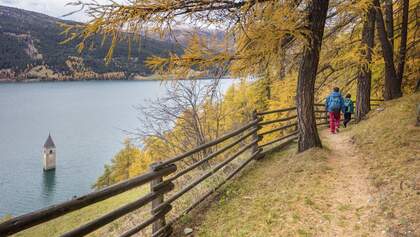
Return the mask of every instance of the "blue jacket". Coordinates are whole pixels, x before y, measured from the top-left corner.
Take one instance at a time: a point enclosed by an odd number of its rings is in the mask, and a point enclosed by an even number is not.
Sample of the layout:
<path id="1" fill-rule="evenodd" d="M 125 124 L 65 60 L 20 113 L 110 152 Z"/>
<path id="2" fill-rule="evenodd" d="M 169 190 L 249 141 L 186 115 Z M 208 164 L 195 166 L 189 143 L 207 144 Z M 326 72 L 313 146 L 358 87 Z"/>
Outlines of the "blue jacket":
<path id="1" fill-rule="evenodd" d="M 344 112 L 345 112 L 345 110 L 344 101 L 342 96 L 340 92 L 332 92 L 326 99 L 325 107 L 328 112 L 334 112 L 332 107 L 331 100 L 334 97 L 339 97 L 341 110 Z"/>

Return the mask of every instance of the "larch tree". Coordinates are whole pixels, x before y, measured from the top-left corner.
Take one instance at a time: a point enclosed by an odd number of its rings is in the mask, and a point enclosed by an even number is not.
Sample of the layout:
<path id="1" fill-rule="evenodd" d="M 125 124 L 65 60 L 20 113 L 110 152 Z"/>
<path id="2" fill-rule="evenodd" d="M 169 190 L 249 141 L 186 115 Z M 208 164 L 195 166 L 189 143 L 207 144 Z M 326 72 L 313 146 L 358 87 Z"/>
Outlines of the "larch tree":
<path id="1" fill-rule="evenodd" d="M 172 54 L 166 58 L 154 57 L 148 60 L 149 66 L 157 72 L 163 72 L 167 75 L 183 77 L 187 76 L 192 68 L 203 71 L 215 68 L 228 66 L 232 74 L 236 71 L 247 76 L 262 76 L 272 78 L 274 74 L 278 74 L 278 68 L 281 63 L 279 59 L 279 51 L 285 47 L 280 47 L 284 41 L 285 46 L 291 41 L 296 41 L 297 48 L 303 48 L 303 53 L 299 54 L 301 61 L 298 79 L 297 92 L 297 100 L 300 136 L 299 141 L 299 151 L 303 151 L 312 147 L 320 147 L 321 143 L 317 130 L 313 105 L 314 99 L 314 88 L 328 7 L 330 1 L 322 0 L 310 0 L 306 1 L 292 0 L 277 1 L 273 0 L 216 0 L 212 1 L 196 0 L 172 0 L 136 1 L 132 0 L 125 4 L 121 4 L 114 2 L 108 5 L 100 5 L 96 3 L 85 3 L 92 20 L 85 25 L 67 27 L 65 31 L 69 36 L 69 40 L 80 39 L 79 50 L 90 46 L 94 35 L 101 34 L 111 38 L 112 45 L 107 56 L 108 61 L 112 57 L 113 49 L 122 36 L 122 31 L 131 33 L 151 31 L 163 34 L 170 34 L 173 26 L 181 21 L 188 24 L 211 26 L 224 26 L 226 34 L 226 40 L 216 47 L 208 47 L 215 41 L 198 39 L 194 40 L 181 56 Z M 234 46 L 228 44 L 233 41 Z"/>
<path id="2" fill-rule="evenodd" d="M 385 74 L 384 89 L 383 95 L 385 100 L 389 100 L 403 96 L 402 95 L 401 84 L 397 78 L 397 74 L 394 63 L 394 58 L 393 45 L 391 41 L 389 40 L 390 34 L 388 34 L 385 24 L 384 18 L 379 0 L 375 0 L 373 1 L 376 12 L 376 23 L 378 35 L 379 40 L 381 44 L 382 52 L 385 63 L 385 68 L 384 70 Z"/>
<path id="3" fill-rule="evenodd" d="M 309 5 L 309 10 L 306 23 L 309 30 L 308 44 L 304 48 L 303 57 L 299 72 L 297 88 L 297 97 L 296 102 L 297 106 L 299 138 L 298 141 L 298 150 L 303 151 L 313 147 L 323 147 L 317 131 L 314 109 L 314 96 L 315 82 L 317 73 L 325 23 L 327 15 L 329 2 L 328 0 L 313 0 Z"/>
<path id="4" fill-rule="evenodd" d="M 361 42 L 362 46 L 361 53 L 361 62 L 357 78 L 357 89 L 356 112 L 356 119 L 361 120 L 370 110 L 371 83 L 372 71 L 371 73 L 372 52 L 374 45 L 375 19 L 375 11 L 372 5 L 366 10 L 363 22 L 362 35 Z"/>
<path id="5" fill-rule="evenodd" d="M 388 39 L 390 43 L 392 48 L 394 48 L 394 13 L 393 0 L 385 0 L 384 3 L 385 27 Z"/>
<path id="6" fill-rule="evenodd" d="M 397 80 L 399 85 L 401 86 L 402 84 L 404 72 L 405 63 L 406 59 L 407 49 L 408 26 L 409 10 L 409 0 L 401 0 L 402 4 L 402 11 L 401 32 L 401 36 L 399 52 L 398 57 L 398 64 L 396 74 L 397 72 Z"/>
<path id="7" fill-rule="evenodd" d="M 298 105 L 300 137 L 299 144 L 300 151 L 321 145 L 315 123 L 314 113 L 321 112 L 312 108 L 314 97 L 319 104 L 334 86 L 339 86 L 345 94 L 357 92 L 357 117 L 362 118 L 370 109 L 370 96 L 381 96 L 384 82 L 383 42 L 375 35 L 376 11 L 373 0 L 348 1 L 338 0 L 323 1 L 303 0 L 247 0 L 185 1 L 163 0 L 133 0 L 123 5 L 112 1 L 110 5 L 85 4 L 93 19 L 86 25 L 70 26 L 67 32 L 70 39 L 80 40 L 79 49 L 91 47 L 89 39 L 98 34 L 104 35 L 104 40 L 110 40 L 115 44 L 126 37 L 134 45 L 131 37 L 140 34 L 159 33 L 166 39 L 172 35 L 172 27 L 178 23 L 199 26 L 210 26 L 220 32 L 218 26 L 223 26 L 225 39 L 201 34 L 192 28 L 182 28 L 183 33 L 189 30 L 188 41 L 183 37 L 184 54 L 171 54 L 167 57 L 152 57 L 147 60 L 148 66 L 166 78 L 188 78 L 197 72 L 217 76 L 227 71 L 233 77 L 252 77 L 251 81 L 242 80 L 227 91 L 220 103 L 204 103 L 192 110 L 182 106 L 175 114 L 172 110 L 161 112 L 161 108 L 168 109 L 167 104 L 158 102 L 158 107 L 147 107 L 156 111 L 148 114 L 156 119 L 150 122 L 155 125 L 158 119 L 169 125 L 164 115 L 171 112 L 173 125 L 143 132 L 141 159 L 135 159 L 129 163 L 124 159 L 117 159 L 120 164 L 107 167 L 103 177 L 98 182 L 108 185 L 118 181 L 115 175 L 120 168 L 130 166 L 128 176 L 134 175 L 147 168 L 148 163 L 173 156 L 212 139 L 249 121 L 254 110 L 269 110 Z M 404 75 L 404 91 L 408 93 L 414 89 L 420 90 L 419 69 L 418 64 L 419 60 L 417 11 L 419 0 L 409 0 L 391 1 L 381 2 L 394 4 L 393 26 L 389 27 L 389 6 L 383 8 L 383 31 L 391 49 L 396 75 L 401 81 Z M 294 115 L 294 111 L 286 114 L 274 114 L 264 118 L 270 120 Z M 268 140 L 288 134 L 289 130 L 263 137 Z M 111 47 L 107 59 L 111 59 L 113 47 Z M 267 131 L 274 128 L 266 126 L 261 132 Z M 393 30 L 393 37 L 389 36 L 388 28 Z M 173 97 L 179 100 L 178 95 Z"/>

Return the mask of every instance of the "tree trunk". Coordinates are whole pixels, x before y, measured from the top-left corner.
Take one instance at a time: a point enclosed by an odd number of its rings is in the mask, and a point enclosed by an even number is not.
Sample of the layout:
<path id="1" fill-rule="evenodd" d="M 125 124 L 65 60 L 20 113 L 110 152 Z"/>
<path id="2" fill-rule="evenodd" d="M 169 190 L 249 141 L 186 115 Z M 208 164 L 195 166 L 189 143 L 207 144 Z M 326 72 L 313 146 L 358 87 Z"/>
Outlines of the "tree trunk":
<path id="1" fill-rule="evenodd" d="M 402 13 L 401 34 L 401 41 L 399 51 L 398 59 L 397 76 L 398 84 L 402 86 L 402 82 L 404 71 L 404 69 L 406 57 L 407 38 L 408 24 L 409 4 L 409 0 L 402 0 Z"/>
<path id="2" fill-rule="evenodd" d="M 267 100 L 271 100 L 271 91 L 272 83 L 270 78 L 269 77 L 264 80 L 265 94 Z"/>
<path id="3" fill-rule="evenodd" d="M 390 42 L 389 42 L 385 28 L 385 25 L 382 12 L 380 6 L 379 0 L 374 0 L 374 6 L 376 10 L 376 19 L 378 35 L 381 44 L 383 56 L 385 63 L 385 71 L 384 96 L 384 100 L 389 100 L 403 96 L 402 95 L 401 86 L 398 82 L 393 58 L 393 50 Z"/>
<path id="4" fill-rule="evenodd" d="M 370 66 L 372 59 L 372 50 L 374 45 L 375 19 L 375 10 L 371 7 L 366 14 L 365 20 L 363 24 L 362 35 L 362 50 L 361 54 L 364 61 L 360 67 L 357 80 L 356 118 L 359 122 L 370 110 L 371 78 L 371 71 Z"/>
<path id="5" fill-rule="evenodd" d="M 309 7 L 309 12 L 307 22 L 307 26 L 310 31 L 309 45 L 304 47 L 302 63 L 300 67 L 297 86 L 297 95 L 296 102 L 297 106 L 298 124 L 299 137 L 298 142 L 298 151 L 301 152 L 313 147 L 322 147 L 321 141 L 319 137 L 316 124 L 314 109 L 314 91 L 316 76 L 319 60 L 319 56 L 321 48 L 324 29 L 328 8 L 329 0 L 312 0 Z"/>
<path id="6" fill-rule="evenodd" d="M 282 48 L 280 48 L 280 50 L 279 55 L 280 53 L 279 62 L 279 68 L 280 66 L 279 73 L 279 80 L 284 80 L 286 75 L 286 49 Z"/>
<path id="7" fill-rule="evenodd" d="M 385 21 L 387 36 L 392 48 L 393 50 L 394 48 L 394 29 L 393 10 L 393 0 L 385 0 Z"/>

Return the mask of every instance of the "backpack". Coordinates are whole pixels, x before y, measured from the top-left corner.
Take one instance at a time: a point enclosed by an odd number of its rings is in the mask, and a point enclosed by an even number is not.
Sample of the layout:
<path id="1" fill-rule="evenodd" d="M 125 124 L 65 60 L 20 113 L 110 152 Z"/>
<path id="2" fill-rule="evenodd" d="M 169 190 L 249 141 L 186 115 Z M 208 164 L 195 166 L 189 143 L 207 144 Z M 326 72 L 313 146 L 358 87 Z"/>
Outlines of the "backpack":
<path id="1" fill-rule="evenodd" d="M 339 112 L 341 109 L 341 100 L 339 96 L 331 96 L 329 102 L 329 107 L 331 108 L 333 112 Z"/>
<path id="2" fill-rule="evenodd" d="M 345 99 L 344 101 L 345 111 L 347 113 L 349 113 L 353 112 L 351 110 L 351 105 L 352 101 L 349 99 Z"/>

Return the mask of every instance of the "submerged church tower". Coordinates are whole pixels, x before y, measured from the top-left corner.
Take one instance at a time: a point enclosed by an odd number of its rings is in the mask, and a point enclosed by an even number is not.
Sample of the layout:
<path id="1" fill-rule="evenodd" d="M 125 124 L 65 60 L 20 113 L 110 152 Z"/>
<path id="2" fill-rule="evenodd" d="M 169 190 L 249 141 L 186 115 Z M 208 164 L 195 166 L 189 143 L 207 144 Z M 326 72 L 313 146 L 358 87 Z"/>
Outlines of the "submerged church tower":
<path id="1" fill-rule="evenodd" d="M 43 150 L 43 167 L 44 171 L 52 170 L 55 169 L 56 165 L 56 148 L 54 143 L 52 139 L 50 133 L 44 145 Z"/>

